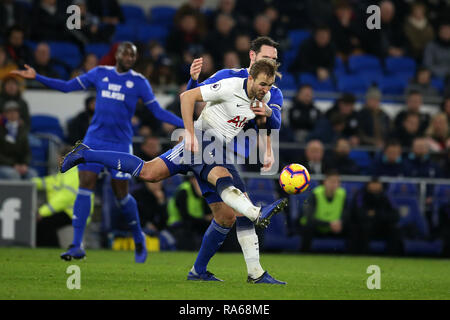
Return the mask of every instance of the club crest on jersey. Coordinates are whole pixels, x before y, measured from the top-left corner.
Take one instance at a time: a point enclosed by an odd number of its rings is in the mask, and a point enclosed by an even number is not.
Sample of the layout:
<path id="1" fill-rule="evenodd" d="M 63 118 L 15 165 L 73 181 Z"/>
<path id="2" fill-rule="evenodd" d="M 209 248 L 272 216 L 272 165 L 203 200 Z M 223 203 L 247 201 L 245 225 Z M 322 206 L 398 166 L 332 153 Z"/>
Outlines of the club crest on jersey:
<path id="1" fill-rule="evenodd" d="M 129 88 L 133 88 L 134 87 L 134 83 L 133 82 L 128 80 L 127 82 L 126 80 L 126 87 Z"/>
<path id="2" fill-rule="evenodd" d="M 216 84 L 212 84 L 210 87 L 212 91 L 218 91 L 220 89 L 221 85 L 220 83 L 214 83 Z"/>

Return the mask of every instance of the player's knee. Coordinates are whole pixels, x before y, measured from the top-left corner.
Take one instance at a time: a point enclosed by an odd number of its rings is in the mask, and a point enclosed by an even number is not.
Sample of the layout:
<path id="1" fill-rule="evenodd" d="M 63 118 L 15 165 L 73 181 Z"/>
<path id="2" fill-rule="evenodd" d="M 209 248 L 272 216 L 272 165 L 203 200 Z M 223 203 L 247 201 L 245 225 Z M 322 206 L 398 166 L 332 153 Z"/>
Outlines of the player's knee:
<path id="1" fill-rule="evenodd" d="M 153 167 L 150 162 L 146 162 L 143 166 L 143 167 L 140 173 L 139 178 L 140 178 L 146 181 L 154 183 L 154 182 L 158 182 L 161 180 L 158 176 L 157 172 L 153 168 Z"/>
<path id="2" fill-rule="evenodd" d="M 96 175 L 88 173 L 89 174 L 81 174 L 80 172 L 79 179 L 79 188 L 91 190 L 94 190 L 95 188 L 96 183 L 97 179 Z"/>
<path id="3" fill-rule="evenodd" d="M 222 208 L 214 212 L 213 213 L 215 221 L 221 226 L 228 227 L 226 228 L 230 228 L 234 225 L 236 218 L 235 211 L 227 206 Z"/>

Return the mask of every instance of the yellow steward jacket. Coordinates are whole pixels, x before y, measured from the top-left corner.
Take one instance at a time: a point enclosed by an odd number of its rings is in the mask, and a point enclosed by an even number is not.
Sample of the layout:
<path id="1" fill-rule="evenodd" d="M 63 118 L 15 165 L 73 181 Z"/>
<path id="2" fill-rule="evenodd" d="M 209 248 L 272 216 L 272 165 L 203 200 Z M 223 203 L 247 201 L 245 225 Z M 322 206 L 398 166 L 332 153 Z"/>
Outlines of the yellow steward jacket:
<path id="1" fill-rule="evenodd" d="M 38 213 L 43 217 L 47 217 L 58 212 L 65 212 L 72 220 L 73 214 L 73 207 L 77 195 L 79 184 L 78 169 L 75 167 L 65 173 L 60 173 L 53 175 L 37 178 L 33 178 L 33 181 L 36 185 L 38 190 L 46 192 L 47 203 L 39 207 Z M 94 193 L 91 196 L 91 207 L 90 214 L 92 214 L 94 206 Z"/>

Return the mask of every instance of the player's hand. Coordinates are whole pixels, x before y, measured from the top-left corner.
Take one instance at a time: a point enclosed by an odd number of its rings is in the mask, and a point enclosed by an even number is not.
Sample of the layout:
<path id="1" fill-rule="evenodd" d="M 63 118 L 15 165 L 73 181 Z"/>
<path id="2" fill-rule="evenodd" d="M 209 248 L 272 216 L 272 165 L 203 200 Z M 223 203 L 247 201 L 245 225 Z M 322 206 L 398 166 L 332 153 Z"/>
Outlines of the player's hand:
<path id="1" fill-rule="evenodd" d="M 268 152 L 266 151 L 264 154 L 263 162 L 264 160 L 263 166 L 261 170 L 264 171 L 270 171 L 272 167 L 275 162 L 275 159 L 272 151 Z"/>
<path id="2" fill-rule="evenodd" d="M 36 77 L 36 73 L 35 69 L 26 64 L 24 65 L 25 69 L 26 70 L 14 70 L 9 73 L 12 74 L 17 75 L 19 76 L 26 79 L 35 79 Z"/>
<path id="3" fill-rule="evenodd" d="M 196 138 L 195 134 L 189 133 L 191 132 L 186 131 L 185 134 L 184 141 L 185 139 L 185 150 L 189 152 L 195 153 L 199 150 L 197 138 Z"/>
<path id="4" fill-rule="evenodd" d="M 336 233 L 340 233 L 342 230 L 342 222 L 339 220 L 335 220 L 337 221 L 334 221 L 330 223 L 330 227 L 332 232 L 338 234 Z"/>
<path id="5" fill-rule="evenodd" d="M 198 59 L 194 59 L 191 65 L 190 70 L 190 74 L 192 79 L 194 80 L 198 80 L 199 76 L 200 75 L 203 63 L 203 58 L 196 58 Z"/>
<path id="6" fill-rule="evenodd" d="M 272 114 L 272 110 L 266 103 L 256 100 L 255 100 L 250 107 L 256 116 L 270 117 Z"/>

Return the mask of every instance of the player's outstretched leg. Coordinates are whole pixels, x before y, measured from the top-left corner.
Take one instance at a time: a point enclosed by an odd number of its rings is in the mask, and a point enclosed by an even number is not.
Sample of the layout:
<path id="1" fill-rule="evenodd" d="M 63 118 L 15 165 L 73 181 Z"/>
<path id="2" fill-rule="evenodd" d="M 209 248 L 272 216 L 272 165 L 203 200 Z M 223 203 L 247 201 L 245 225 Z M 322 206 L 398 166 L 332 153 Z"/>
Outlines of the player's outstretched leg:
<path id="1" fill-rule="evenodd" d="M 201 247 L 198 254 L 194 265 L 190 271 L 186 280 L 216 281 L 223 281 L 216 277 L 210 272 L 205 269 L 209 261 L 214 255 L 220 247 L 231 229 L 226 227 L 221 226 L 213 219 L 204 236 L 202 242 Z"/>
<path id="2" fill-rule="evenodd" d="M 63 173 L 67 171 L 78 164 L 88 162 L 100 163 L 109 168 L 118 170 L 119 171 L 131 174 L 133 176 L 138 176 L 144 165 L 145 161 L 135 156 L 128 153 L 110 151 L 94 150 L 91 149 L 87 146 L 80 142 L 77 142 L 74 148 L 64 158 L 61 165 L 61 172 Z"/>
<path id="3" fill-rule="evenodd" d="M 135 263 L 145 263 L 147 256 L 147 252 L 145 240 L 145 235 L 142 231 L 139 218 L 138 209 L 136 201 L 132 195 L 129 194 L 122 199 L 118 200 L 120 207 L 131 230 L 133 235 L 133 239 L 135 244 Z"/>
<path id="4" fill-rule="evenodd" d="M 233 185 L 233 179 L 229 176 L 226 176 L 216 179 L 216 188 L 219 195 L 226 204 L 238 212 L 250 219 L 258 227 L 266 228 L 270 222 L 270 219 L 276 214 L 282 211 L 288 202 L 288 198 L 280 199 L 266 206 L 260 208 L 253 205 L 253 203 L 237 188 Z"/>
<path id="5" fill-rule="evenodd" d="M 84 258 L 86 254 L 82 246 L 82 241 L 87 220 L 89 216 L 91 208 L 91 196 L 94 191 L 86 189 L 79 188 L 77 196 L 74 205 L 74 213 L 72 218 L 72 222 L 74 233 L 74 235 L 72 243 L 67 251 L 61 254 L 61 259 L 69 261 L 73 258 L 76 259 L 80 259 Z"/>
<path id="6" fill-rule="evenodd" d="M 248 275 L 247 282 L 258 284 L 262 283 L 279 284 L 287 284 L 285 282 L 274 279 L 268 272 L 263 269 L 260 263 L 259 248 L 259 240 L 257 234 L 256 234 L 254 225 L 251 220 L 244 216 L 238 216 L 236 219 L 236 232 L 238 240 L 242 250 L 247 267 Z"/>

